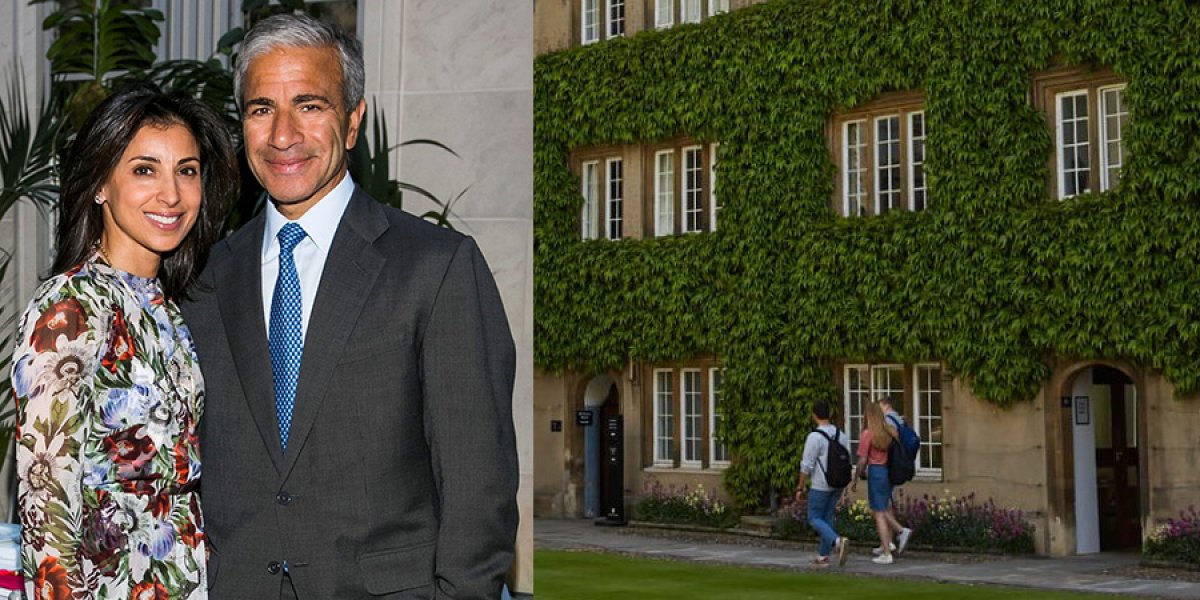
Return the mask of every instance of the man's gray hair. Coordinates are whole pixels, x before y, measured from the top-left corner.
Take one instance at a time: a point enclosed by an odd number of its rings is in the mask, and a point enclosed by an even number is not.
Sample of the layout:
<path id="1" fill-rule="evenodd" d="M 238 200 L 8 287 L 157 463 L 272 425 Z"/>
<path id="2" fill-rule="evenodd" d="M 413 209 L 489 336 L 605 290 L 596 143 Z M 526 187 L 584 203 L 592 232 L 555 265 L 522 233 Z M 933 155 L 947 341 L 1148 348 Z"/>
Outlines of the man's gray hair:
<path id="1" fill-rule="evenodd" d="M 363 98 L 365 86 L 365 71 L 361 42 L 338 27 L 322 22 L 303 14 L 280 14 L 263 19 L 253 26 L 243 40 L 235 69 L 234 86 L 235 98 L 240 109 L 245 110 L 245 99 L 242 95 L 249 64 L 257 57 L 278 47 L 331 48 L 336 50 L 342 72 L 342 92 L 345 111 L 349 114 Z"/>

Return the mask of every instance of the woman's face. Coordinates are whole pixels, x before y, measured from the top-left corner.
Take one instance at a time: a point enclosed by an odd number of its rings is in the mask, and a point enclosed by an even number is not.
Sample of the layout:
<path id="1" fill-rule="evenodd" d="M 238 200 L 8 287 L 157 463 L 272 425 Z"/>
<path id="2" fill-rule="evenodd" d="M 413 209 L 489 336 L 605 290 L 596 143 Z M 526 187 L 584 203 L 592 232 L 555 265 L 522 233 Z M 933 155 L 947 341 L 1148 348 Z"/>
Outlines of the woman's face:
<path id="1" fill-rule="evenodd" d="M 179 123 L 166 126 L 145 125 L 136 133 L 100 192 L 104 222 L 101 243 L 109 261 L 117 268 L 145 277 L 156 276 L 162 255 L 177 248 L 194 225 L 199 215 L 202 195 L 200 153 L 195 138 L 187 128 Z"/>

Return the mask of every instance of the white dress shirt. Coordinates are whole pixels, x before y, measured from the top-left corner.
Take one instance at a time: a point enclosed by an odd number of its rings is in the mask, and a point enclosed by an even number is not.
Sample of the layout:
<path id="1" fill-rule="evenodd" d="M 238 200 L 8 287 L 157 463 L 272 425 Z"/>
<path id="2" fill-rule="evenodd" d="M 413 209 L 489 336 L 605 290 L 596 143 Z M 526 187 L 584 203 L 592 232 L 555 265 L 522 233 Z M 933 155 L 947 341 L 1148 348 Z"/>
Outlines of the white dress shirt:
<path id="1" fill-rule="evenodd" d="M 292 250 L 302 293 L 302 340 L 306 338 L 307 329 L 324 266 L 337 229 L 354 190 L 355 185 L 348 172 L 334 188 L 296 221 L 308 235 Z M 268 334 L 270 330 L 270 314 L 275 285 L 279 274 L 279 245 L 277 234 L 288 221 L 272 203 L 265 209 L 266 219 L 262 251 L 261 272 L 264 318 Z"/>

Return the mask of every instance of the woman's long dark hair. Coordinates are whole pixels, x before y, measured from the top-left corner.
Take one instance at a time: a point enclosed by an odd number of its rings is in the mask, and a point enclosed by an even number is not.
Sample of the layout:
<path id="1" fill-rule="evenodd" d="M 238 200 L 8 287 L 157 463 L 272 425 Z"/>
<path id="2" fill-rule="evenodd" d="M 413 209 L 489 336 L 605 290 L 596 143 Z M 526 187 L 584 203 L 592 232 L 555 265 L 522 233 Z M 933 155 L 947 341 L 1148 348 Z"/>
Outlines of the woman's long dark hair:
<path id="1" fill-rule="evenodd" d="M 102 208 L 94 199 L 112 175 L 127 146 L 144 126 L 167 127 L 178 124 L 185 126 L 194 137 L 200 152 L 202 197 L 198 219 L 178 248 L 163 257 L 158 276 L 167 298 L 184 298 L 205 264 L 212 245 L 219 239 L 226 215 L 239 190 L 239 172 L 232 139 L 221 119 L 213 110 L 181 92 L 165 93 L 151 84 L 139 83 L 121 89 L 102 102 L 88 119 L 70 147 L 63 169 L 60 196 L 61 215 L 57 231 L 57 254 L 51 272 L 63 273 L 79 265 L 90 256 L 99 240 L 104 227 Z"/>

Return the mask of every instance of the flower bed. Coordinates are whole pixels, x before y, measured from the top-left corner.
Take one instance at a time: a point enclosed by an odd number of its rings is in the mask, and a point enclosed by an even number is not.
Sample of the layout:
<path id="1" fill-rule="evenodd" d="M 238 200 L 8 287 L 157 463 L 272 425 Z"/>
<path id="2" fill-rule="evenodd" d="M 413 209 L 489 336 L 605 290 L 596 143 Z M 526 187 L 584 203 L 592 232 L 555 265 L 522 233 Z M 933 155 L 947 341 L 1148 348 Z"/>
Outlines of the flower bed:
<path id="1" fill-rule="evenodd" d="M 1144 555 L 1149 560 L 1183 564 L 1193 568 L 1200 568 L 1200 514 L 1193 505 L 1185 511 L 1180 511 L 1180 519 L 1169 519 L 1154 532 L 1145 542 Z"/>
<path id="2" fill-rule="evenodd" d="M 657 479 L 649 478 L 644 484 L 642 493 L 635 502 L 633 509 L 634 519 L 649 522 L 697 525 L 711 527 L 728 528 L 737 524 L 738 516 L 729 506 L 717 499 L 715 492 L 705 491 L 702 485 L 697 485 L 694 490 L 689 491 L 688 487 L 664 486 Z"/>
<path id="3" fill-rule="evenodd" d="M 1015 553 L 1030 553 L 1034 551 L 1032 525 L 1025 519 L 1022 510 L 998 507 L 991 499 L 978 504 L 973 493 L 963 497 L 950 497 L 942 499 L 927 495 L 918 498 L 905 496 L 902 490 L 897 490 L 895 504 L 898 520 L 914 531 L 910 544 L 938 549 L 964 549 L 972 551 Z M 839 534 L 857 541 L 872 541 L 878 538 L 873 518 L 864 499 L 851 500 L 844 496 L 837 506 L 836 527 Z M 810 538 L 816 536 L 807 523 L 807 507 L 803 501 L 787 507 L 777 525 L 775 535 L 787 538 Z"/>

